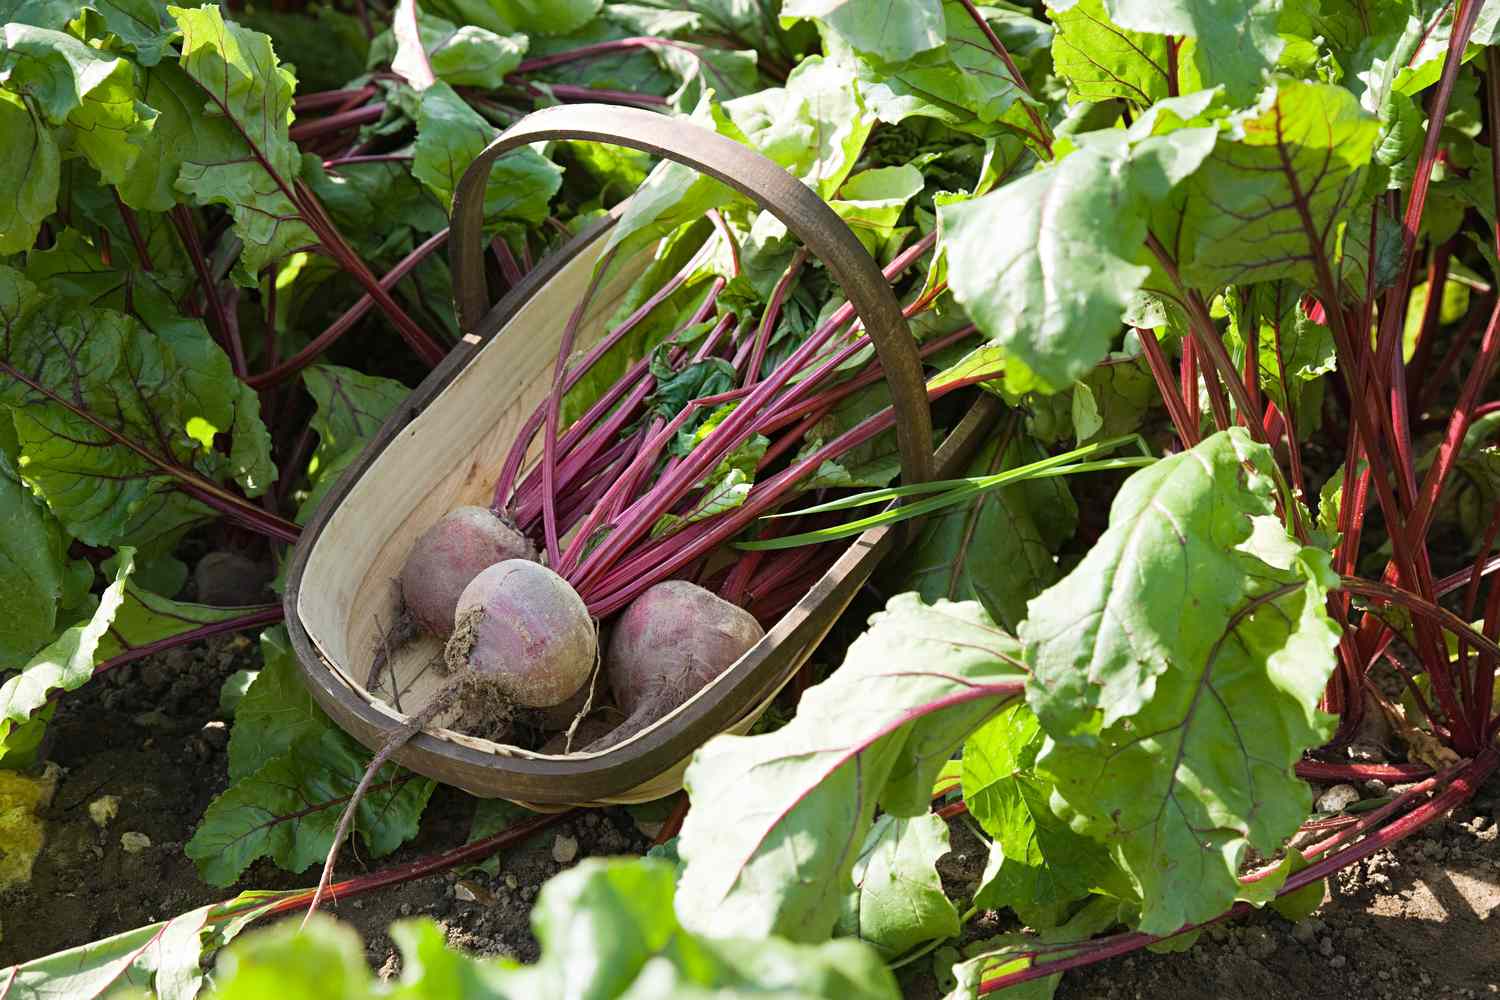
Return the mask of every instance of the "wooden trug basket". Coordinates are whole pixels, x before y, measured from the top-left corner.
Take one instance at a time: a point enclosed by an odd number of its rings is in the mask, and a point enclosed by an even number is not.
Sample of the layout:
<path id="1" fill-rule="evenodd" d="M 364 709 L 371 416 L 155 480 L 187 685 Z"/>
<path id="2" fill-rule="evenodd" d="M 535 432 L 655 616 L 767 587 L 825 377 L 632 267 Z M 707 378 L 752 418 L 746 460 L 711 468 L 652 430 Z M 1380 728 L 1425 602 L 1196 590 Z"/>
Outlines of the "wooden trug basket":
<path id="1" fill-rule="evenodd" d="M 396 578 L 415 538 L 456 504 L 488 505 L 495 475 L 514 436 L 548 392 L 564 325 L 587 289 L 619 211 L 584 231 L 542 262 L 491 308 L 485 279 L 481 228 L 484 188 L 494 159 L 522 145 L 544 140 L 594 140 L 636 148 L 686 163 L 742 191 L 781 219 L 831 271 L 872 337 L 897 409 L 904 482 L 954 474 L 990 423 L 992 401 L 977 403 L 933 457 L 925 386 L 914 342 L 888 283 L 853 234 L 812 191 L 761 155 L 724 137 L 655 113 L 604 105 L 570 105 L 536 111 L 499 136 L 471 165 L 456 191 L 450 247 L 463 341 L 388 418 L 371 443 L 326 497 L 294 550 L 284 599 L 286 618 L 297 660 L 312 694 L 338 725 L 372 750 L 380 747 L 406 716 L 363 686 L 374 653 L 400 609 Z M 423 731 L 394 755 L 403 766 L 482 797 L 506 798 L 539 808 L 650 801 L 678 790 L 691 753 L 716 733 L 745 733 L 811 653 L 896 539 L 900 527 L 871 529 L 855 539 L 827 572 L 754 648 L 673 714 L 602 753 L 550 756 L 444 729 Z M 613 264 L 578 330 L 576 348 L 584 351 L 604 335 L 606 322 L 651 257 L 645 252 Z M 394 654 L 390 666 L 405 705 L 422 704 L 439 679 L 425 670 L 440 644 L 425 638 Z"/>

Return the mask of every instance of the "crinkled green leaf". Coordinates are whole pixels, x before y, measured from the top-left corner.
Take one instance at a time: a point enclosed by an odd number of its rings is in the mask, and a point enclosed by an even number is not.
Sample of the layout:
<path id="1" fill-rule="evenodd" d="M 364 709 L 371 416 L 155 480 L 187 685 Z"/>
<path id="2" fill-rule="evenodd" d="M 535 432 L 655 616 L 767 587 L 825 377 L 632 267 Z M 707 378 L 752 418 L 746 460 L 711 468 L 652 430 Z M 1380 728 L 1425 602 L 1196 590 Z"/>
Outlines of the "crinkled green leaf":
<path id="1" fill-rule="evenodd" d="M 685 927 L 707 934 L 775 934 L 795 940 L 821 941 L 832 931 L 852 884 L 850 874 L 878 807 L 895 816 L 913 816 L 929 808 L 933 777 L 970 729 L 1011 697 L 1020 681 L 1016 666 L 1017 644 L 972 603 L 924 605 L 916 595 L 895 596 L 850 649 L 843 664 L 828 680 L 804 693 L 796 717 L 780 731 L 751 737 L 718 736 L 697 752 L 685 778 L 693 803 L 679 841 L 684 865 L 676 904 Z"/>
<path id="2" fill-rule="evenodd" d="M 284 756 L 295 743 L 316 741 L 323 733 L 333 729 L 333 724 L 316 704 L 300 679 L 289 640 L 283 628 L 277 627 L 261 632 L 260 647 L 264 665 L 238 704 L 228 746 L 228 771 L 231 781 L 237 781 L 257 771 L 274 759 Z"/>
<path id="3" fill-rule="evenodd" d="M 71 534 L 95 546 L 146 542 L 160 533 L 164 525 L 155 506 L 174 493 L 166 467 L 189 470 L 215 480 L 235 476 L 250 494 L 264 490 L 274 476 L 267 437 L 259 426 L 257 398 L 232 376 L 226 355 L 210 340 L 201 322 L 176 316 L 148 334 L 137 320 L 124 314 L 58 300 L 37 304 L 34 289 L 27 306 L 0 315 L 0 358 L 47 391 L 33 390 L 12 377 L 0 382 L 0 401 L 11 406 L 26 477 Z M 209 447 L 216 434 L 235 430 L 236 451 L 227 457 Z M 0 280 L 17 288 L 32 287 L 12 271 L 0 267 Z"/>
<path id="4" fill-rule="evenodd" d="M 19 476 L 10 457 L 0 450 L 0 606 L 8 610 L 0 620 L 0 665 L 11 668 L 27 660 L 54 637 L 60 604 L 63 597 L 66 568 L 63 536 L 56 522 Z M 10 422 L 0 412 L 0 421 Z"/>
<path id="5" fill-rule="evenodd" d="M 877 256 L 892 237 L 896 226 L 908 203 L 924 189 L 922 173 L 910 164 L 866 170 L 853 175 L 844 183 L 837 198 L 830 201 L 830 205 L 872 255 Z"/>
<path id="6" fill-rule="evenodd" d="M 1187 184 L 1187 227 L 1193 234 L 1193 258 L 1183 270 L 1186 281 L 1204 289 L 1287 278 L 1310 284 L 1314 279 L 1314 254 L 1335 262 L 1342 226 L 1354 205 L 1378 135 L 1378 122 L 1362 110 L 1350 91 L 1334 85 L 1281 80 L 1235 124 L 1240 136 L 1225 135 Z"/>
<path id="7" fill-rule="evenodd" d="M 835 933 L 864 940 L 889 959 L 924 941 L 956 936 L 960 931 L 959 914 L 945 893 L 934 864 L 950 851 L 947 824 L 939 816 L 929 813 L 906 819 L 884 814 L 872 825 L 851 873 L 855 890 L 846 898 Z"/>
<path id="8" fill-rule="evenodd" d="M 46 706 L 53 690 L 71 691 L 79 687 L 92 677 L 99 647 L 123 601 L 126 582 L 133 568 L 133 552 L 122 548 L 113 581 L 105 589 L 90 619 L 67 629 L 58 638 L 35 655 L 0 687 L 0 761 L 11 748 L 11 739 L 32 717 Z"/>
<path id="9" fill-rule="evenodd" d="M 0 134 L 6 138 L 0 145 L 0 255 L 18 253 L 30 248 L 37 236 L 42 222 L 56 207 L 60 166 L 60 153 L 50 127 L 18 96 L 0 89 Z"/>
<path id="10" fill-rule="evenodd" d="M 880 120 L 894 125 L 910 117 L 932 118 L 954 128 L 986 137 L 1004 129 L 1027 131 L 1031 126 L 1019 102 L 1027 100 L 960 0 L 942 0 L 945 43 L 904 59 L 889 60 L 870 55 L 850 56 L 857 76 L 859 93 L 868 109 Z"/>
<path id="11" fill-rule="evenodd" d="M 255 860 L 268 856 L 287 871 L 300 872 L 326 858 L 341 815 L 368 762 L 369 754 L 344 732 L 330 728 L 292 743 L 289 749 L 238 780 L 210 804 L 198 828 L 184 848 L 206 882 L 229 886 Z M 419 818 L 436 783 L 386 763 L 356 808 L 353 826 L 371 857 L 383 857 L 417 834 Z"/>
<path id="12" fill-rule="evenodd" d="M 1068 902 L 1105 886 L 1118 890 L 1122 877 L 1104 846 L 1074 831 L 1049 808 L 1052 783 L 1037 773 L 1034 763 L 1045 739 L 1035 717 L 1023 702 L 1007 706 L 965 740 L 962 761 L 963 796 L 970 813 L 993 839 L 998 862 L 986 876 L 974 903 L 985 908 L 1014 907 L 1019 909 Z"/>
<path id="13" fill-rule="evenodd" d="M 1012 629 L 1025 617 L 1025 603 L 1059 578 L 1054 552 L 1075 532 L 1078 511 L 1065 480 L 1058 477 L 1030 480 L 985 492 L 969 504 L 953 505 L 918 522 L 916 534 L 884 572 L 898 589 L 914 589 L 926 600 L 979 600 L 994 620 Z M 1002 460 L 997 454 L 1001 440 L 996 436 L 974 457 L 963 476 L 988 475 L 1045 457 L 1029 439 L 1011 442 Z"/>
<path id="14" fill-rule="evenodd" d="M 1248 847 L 1271 854 L 1305 817 L 1311 796 L 1291 768 L 1302 752 L 1326 739 L 1330 726 L 1316 703 L 1331 672 L 1339 633 L 1324 611 L 1324 596 L 1336 582 L 1326 553 L 1298 546 L 1275 518 L 1271 453 L 1236 427 L 1131 475 L 1112 504 L 1109 528 L 1073 573 L 1032 602 L 1021 632 L 1030 674 L 1028 701 L 1050 738 L 1037 760 L 1037 771 L 1055 783 L 1054 811 L 1065 802 L 1071 826 L 1106 842 L 1143 897 L 1141 929 L 1157 934 L 1216 915 L 1235 898 L 1237 869 Z"/>
<path id="15" fill-rule="evenodd" d="M 446 208 L 451 210 L 454 191 L 466 168 L 498 132 L 444 83 L 440 82 L 422 91 L 412 172 Z M 561 169 L 528 147 L 508 152 L 493 165 L 485 191 L 484 214 L 486 226 L 493 228 L 505 223 L 535 224 L 547 217 L 549 204 L 561 183 Z"/>
<path id="16" fill-rule="evenodd" d="M 1099 101 L 1120 98 L 1143 107 L 1172 94 L 1171 48 L 1176 42 L 1162 34 L 1128 30 L 1112 23 L 1104 0 L 1078 0 L 1064 10 L 1060 3 L 1054 7 L 1051 17 L 1055 28 L 1051 50 L 1056 71 L 1068 82 L 1070 98 L 1085 101 Z"/>
<path id="17" fill-rule="evenodd" d="M 937 0 L 915 0 L 894 4 L 881 0 L 786 0 L 781 7 L 782 22 L 800 18 L 813 18 L 821 21 L 844 38 L 856 51 L 868 53 L 886 61 L 899 61 L 944 44 L 946 40 L 942 4 Z"/>
<path id="18" fill-rule="evenodd" d="M 135 99 L 133 67 L 127 60 L 107 55 L 63 32 L 19 24 L 7 24 L 0 31 L 0 81 L 11 91 L 28 97 L 53 125 L 68 127 L 62 132 L 64 148 L 80 151 L 110 184 L 122 181 L 135 161 L 157 115 Z"/>
<path id="19" fill-rule="evenodd" d="M 288 136 L 296 78 L 278 62 L 269 37 L 225 21 L 216 5 L 190 9 L 168 7 L 182 32 L 180 66 L 202 90 L 198 104 L 203 116 L 191 155 L 184 158 L 175 186 L 199 204 L 222 204 L 230 210 L 243 246 L 241 262 L 245 271 L 252 275 L 298 246 L 314 242 L 313 234 L 300 219 L 289 194 L 300 168 L 300 153 Z"/>
<path id="20" fill-rule="evenodd" d="M 1284 43 L 1277 30 L 1284 0 L 1107 0 L 1113 23 L 1130 31 L 1189 37 L 1197 39 L 1191 53 L 1199 75 L 1206 86 L 1223 85 L 1234 100 L 1247 100 L 1261 89 L 1266 72 L 1277 65 Z"/>

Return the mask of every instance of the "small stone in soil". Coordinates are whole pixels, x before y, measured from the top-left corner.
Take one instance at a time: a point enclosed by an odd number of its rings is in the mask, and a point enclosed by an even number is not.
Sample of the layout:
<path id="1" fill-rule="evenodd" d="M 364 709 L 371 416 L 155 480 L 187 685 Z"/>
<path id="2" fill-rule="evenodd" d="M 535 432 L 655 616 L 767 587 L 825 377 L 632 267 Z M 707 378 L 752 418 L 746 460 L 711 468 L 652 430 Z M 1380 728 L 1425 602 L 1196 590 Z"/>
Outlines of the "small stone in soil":
<path id="1" fill-rule="evenodd" d="M 90 817 L 96 826 L 102 829 L 118 814 L 119 804 L 119 798 L 114 795 L 103 795 L 88 804 L 87 810 Z"/>
<path id="2" fill-rule="evenodd" d="M 556 837 L 552 849 L 552 858 L 559 864 L 567 864 L 573 861 L 578 852 L 578 843 L 575 838 L 562 835 Z"/>
<path id="3" fill-rule="evenodd" d="M 1331 968 L 1342 968 L 1346 965 L 1347 961 L 1346 957 L 1342 955 L 1335 955 L 1328 961 Z"/>
<path id="4" fill-rule="evenodd" d="M 200 731 L 200 737 L 207 743 L 217 749 L 222 749 L 226 746 L 229 739 L 229 731 L 228 726 L 224 721 L 216 720 L 211 720 L 204 725 Z"/>
<path id="5" fill-rule="evenodd" d="M 128 854 L 138 854 L 150 847 L 151 842 L 148 836 L 142 833 L 133 831 L 123 832 L 120 839 L 122 849 Z"/>
<path id="6" fill-rule="evenodd" d="M 1336 813 L 1341 812 L 1350 805 L 1358 801 L 1360 797 L 1358 790 L 1354 786 L 1347 784 L 1339 784 L 1328 789 L 1318 798 L 1316 807 L 1320 812 Z"/>
<path id="7" fill-rule="evenodd" d="M 1334 953 L 1334 946 L 1331 938 L 1325 937 L 1319 941 L 1319 953 L 1325 957 L 1333 957 Z"/>

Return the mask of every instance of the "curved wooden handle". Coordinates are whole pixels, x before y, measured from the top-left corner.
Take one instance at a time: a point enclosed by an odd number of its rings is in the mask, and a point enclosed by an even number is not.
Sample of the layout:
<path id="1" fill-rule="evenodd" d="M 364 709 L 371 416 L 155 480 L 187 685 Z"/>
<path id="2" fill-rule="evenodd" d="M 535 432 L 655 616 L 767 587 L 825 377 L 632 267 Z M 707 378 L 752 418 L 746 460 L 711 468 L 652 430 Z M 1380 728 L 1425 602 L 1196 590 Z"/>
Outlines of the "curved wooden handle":
<path id="1" fill-rule="evenodd" d="M 814 192 L 763 155 L 724 136 L 654 112 L 611 105 L 575 104 L 551 107 L 529 114 L 496 138 L 469 166 L 455 190 L 451 223 L 450 256 L 460 328 L 468 333 L 476 330 L 490 307 L 484 270 L 483 209 L 485 189 L 493 162 L 516 147 L 547 140 L 598 141 L 645 151 L 690 166 L 740 191 L 777 217 L 825 264 L 861 319 L 884 371 L 893 401 L 904 483 L 930 481 L 933 467 L 931 419 L 922 369 L 914 340 L 897 301 L 881 270 L 841 219 Z"/>

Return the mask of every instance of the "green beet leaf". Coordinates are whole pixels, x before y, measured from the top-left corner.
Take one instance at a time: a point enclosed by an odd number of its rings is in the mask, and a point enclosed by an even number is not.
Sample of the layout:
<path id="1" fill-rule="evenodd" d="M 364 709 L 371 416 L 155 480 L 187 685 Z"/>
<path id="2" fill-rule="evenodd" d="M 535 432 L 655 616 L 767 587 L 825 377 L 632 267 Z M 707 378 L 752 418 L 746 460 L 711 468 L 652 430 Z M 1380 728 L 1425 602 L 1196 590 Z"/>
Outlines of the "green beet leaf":
<path id="1" fill-rule="evenodd" d="M 1108 845 L 1143 897 L 1141 930 L 1159 934 L 1216 915 L 1235 898 L 1237 868 L 1248 847 L 1270 855 L 1305 817 L 1311 796 L 1291 768 L 1302 752 L 1328 738 L 1330 721 L 1316 708 L 1332 668 L 1339 633 L 1322 606 L 1335 581 L 1325 553 L 1297 545 L 1275 518 L 1270 450 L 1234 427 L 1132 475 L 1115 498 L 1107 532 L 1071 574 L 1033 601 L 1020 632 L 1030 673 L 1028 701 L 1050 739 L 1036 760 L 1037 771 L 1056 785 L 1052 803 L 1071 823 Z"/>
<path id="2" fill-rule="evenodd" d="M 100 646 L 124 600 L 125 586 L 133 568 L 133 551 L 123 548 L 119 553 L 114 579 L 105 589 L 91 618 L 64 631 L 58 638 L 35 655 L 0 687 L 0 764 L 13 749 L 32 749 L 39 728 L 34 719 L 48 707 L 50 694 L 56 690 L 71 691 L 81 686 L 92 677 Z"/>
<path id="3" fill-rule="evenodd" d="M 1284 0 L 1159 0 L 1106 0 L 1113 23 L 1129 31 L 1188 37 L 1197 40 L 1190 53 L 1199 76 L 1207 87 L 1222 85 L 1234 100 L 1247 100 L 1261 89 L 1266 72 L 1276 66 L 1285 43 L 1277 32 Z"/>
<path id="4" fill-rule="evenodd" d="M 962 752 L 962 793 L 970 813 L 994 840 L 991 868 L 975 898 L 975 905 L 988 908 L 1011 907 L 1022 913 L 1039 906 L 1065 903 L 1102 888 L 1128 897 L 1129 887 L 1103 845 L 1074 831 L 1049 806 L 1053 783 L 1036 772 L 1035 761 L 1045 739 L 1035 717 L 1024 703 L 1009 705 L 967 738 Z"/>
<path id="5" fill-rule="evenodd" d="M 883 815 L 872 825 L 851 873 L 855 890 L 847 897 L 835 932 L 867 942 L 888 959 L 926 941 L 957 936 L 960 930 L 959 913 L 945 894 L 934 864 L 950 851 L 947 823 L 935 814 L 929 813 L 910 818 Z"/>
<path id="6" fill-rule="evenodd" d="M 1071 6 L 1054 5 L 1051 16 L 1056 29 L 1051 50 L 1056 71 L 1068 82 L 1070 98 L 1083 101 L 1102 101 L 1119 98 L 1143 107 L 1172 95 L 1174 85 L 1172 47 L 1178 43 L 1164 35 L 1125 29 L 1111 22 L 1104 0 L 1079 0 Z"/>
<path id="7" fill-rule="evenodd" d="M 192 9 L 168 7 L 182 32 L 180 66 L 202 91 L 194 106 L 202 112 L 197 145 L 183 161 L 175 186 L 199 204 L 220 204 L 229 208 L 235 220 L 235 231 L 244 244 L 240 263 L 251 276 L 298 246 L 314 242 L 313 234 L 301 220 L 291 195 L 300 168 L 300 153 L 289 137 L 295 76 L 279 64 L 269 37 L 225 21 L 216 5 Z"/>
<path id="8" fill-rule="evenodd" d="M 881 0 L 788 0 L 780 6 L 783 23 L 802 18 L 817 18 L 845 39 L 854 50 L 888 61 L 906 60 L 917 54 L 943 45 L 946 41 L 942 3 L 937 0 L 919 0 L 898 4 L 890 4 Z"/>
<path id="9" fill-rule="evenodd" d="M 6 138 L 0 145 L 0 255 L 19 253 L 30 248 L 38 235 L 42 221 L 54 211 L 57 199 L 60 164 L 60 153 L 51 129 L 22 98 L 0 88 L 0 134 Z"/>
<path id="10" fill-rule="evenodd" d="M 66 568 L 65 543 L 58 525 L 21 479 L 11 458 L 0 450 L 0 606 L 9 610 L 0 618 L 0 665 L 11 668 L 25 662 L 54 637 L 60 604 L 63 598 Z"/>
<path id="11" fill-rule="evenodd" d="M 201 322 L 172 315 L 151 330 L 128 315 L 60 300 L 41 302 L 36 287 L 11 269 L 0 268 L 0 361 L 27 376 L 37 388 L 10 377 L 0 384 L 0 403 L 11 408 L 25 476 L 72 535 L 94 545 L 148 544 L 168 527 L 181 528 L 207 510 L 191 500 L 186 508 L 174 500 L 173 482 L 190 473 L 216 481 L 233 477 L 252 495 L 266 489 L 275 473 L 255 394 L 232 376 L 227 357 L 210 339 Z M 234 432 L 234 447 L 229 456 L 213 449 L 218 435 Z M 175 511 L 170 519 L 161 518 L 163 503 Z"/>
<path id="12" fill-rule="evenodd" d="M 930 118 L 957 129 L 980 136 L 992 136 L 1004 130 L 1028 134 L 1032 126 L 1022 104 L 1029 100 L 1007 71 L 985 35 L 959 0 L 942 0 L 944 43 L 906 58 L 884 58 L 872 53 L 841 54 L 854 65 L 861 99 L 880 120 L 894 125 L 912 117 Z M 839 42 L 858 48 L 852 40 L 830 25 Z"/>
<path id="13" fill-rule="evenodd" d="M 391 32 L 381 34 L 371 43 L 367 67 L 374 69 L 412 58 L 424 58 L 436 77 L 454 86 L 473 86 L 496 90 L 504 85 L 506 76 L 513 71 L 527 52 L 528 38 L 521 34 L 500 34 L 478 25 L 457 25 L 440 17 L 426 14 L 417 9 L 418 37 L 423 52 L 406 52 L 408 47 L 415 51 L 416 40 L 398 38 Z"/>
<path id="14" fill-rule="evenodd" d="M 331 728 L 301 739 L 234 784 L 210 804 L 194 836 L 183 848 L 206 881 L 219 886 L 232 884 L 253 861 L 266 856 L 291 872 L 303 871 L 326 858 L 341 815 L 369 760 L 369 754 L 345 733 Z M 436 783 L 403 770 L 393 763 L 384 766 L 357 807 L 353 827 L 372 857 L 383 857 L 416 835 L 421 814 Z"/>
<path id="15" fill-rule="evenodd" d="M 983 493 L 971 503 L 951 506 L 920 521 L 911 542 L 885 572 L 898 588 L 916 590 L 926 600 L 979 600 L 993 620 L 1012 629 L 1025 617 L 1025 603 L 1057 580 L 1059 575 L 1054 553 L 1075 532 L 1078 510 L 1063 477 L 1034 479 Z M 1000 440 L 989 441 L 962 475 L 986 475 L 1041 459 L 1043 453 L 1030 441 L 1014 441 L 1007 447 L 1003 460 L 997 456 Z"/>
<path id="16" fill-rule="evenodd" d="M 223 608 L 175 601 L 138 586 L 133 581 L 127 585 L 124 599 L 115 616 L 110 630 L 101 640 L 97 652 L 98 660 L 106 660 L 128 652 L 141 646 L 208 625 L 229 621 L 246 616 L 248 608 Z"/>
<path id="17" fill-rule="evenodd" d="M 708 940 L 684 931 L 673 915 L 673 868 L 653 859 L 589 859 L 550 880 L 542 889 L 531 917 L 542 955 L 536 965 L 522 966 L 507 958 L 478 959 L 448 946 L 440 927 L 426 919 L 397 922 L 389 931 L 402 955 L 400 978 L 378 994 L 414 1000 L 461 996 L 466 1000 L 567 996 L 583 1000 L 756 997 L 772 1000 L 893 1000 L 900 995 L 893 977 L 873 950 L 850 940 L 809 947 L 775 939 Z M 301 931 L 290 921 L 245 936 L 220 953 L 212 1000 L 363 1000 L 377 993 L 359 934 L 319 914 Z"/>
<path id="18" fill-rule="evenodd" d="M 451 210 L 454 191 L 465 170 L 498 132 L 473 110 L 447 84 L 440 81 L 422 92 L 412 172 L 447 209 Z M 493 229 L 505 224 L 537 224 L 547 216 L 549 203 L 561 184 L 561 169 L 528 147 L 511 151 L 493 164 L 485 190 L 484 215 L 487 228 Z"/>
<path id="19" fill-rule="evenodd" d="M 367 375 L 345 367 L 324 364 L 311 366 L 302 373 L 303 381 L 316 406 L 311 425 L 320 438 L 315 457 L 325 463 L 342 453 L 359 450 L 377 431 L 386 418 L 411 391 L 396 380 Z"/>
<path id="20" fill-rule="evenodd" d="M 64 32 L 18 24 L 7 24 L 0 32 L 0 85 L 27 98 L 53 126 L 69 126 L 62 134 L 64 147 L 81 151 L 109 183 L 121 182 L 134 162 L 156 118 L 155 112 L 135 99 L 133 67 L 127 60 L 106 55 Z"/>
<path id="21" fill-rule="evenodd" d="M 1000 187 L 983 197 L 942 206 L 940 216 L 952 292 L 983 331 L 1024 367 L 1007 366 L 1006 383 L 1014 392 L 1032 388 L 1057 391 L 1081 376 L 1105 355 L 1125 312 L 1150 270 L 1139 264 L 1150 205 L 1165 199 L 1176 185 L 1195 171 L 1214 147 L 1218 131 L 1212 127 L 1185 127 L 1153 135 L 1160 117 L 1141 118 L 1129 132 L 1108 131 L 1077 137 L 1082 144 L 1054 165 Z"/>
<path id="22" fill-rule="evenodd" d="M 272 893 L 260 893 L 198 908 L 172 918 L 17 965 L 9 973 L 9 995 L 16 1000 L 41 1000 L 58 997 L 80 1000 L 149 995 L 157 1000 L 195 1000 L 206 982 L 201 962 L 204 954 L 232 939 L 249 919 L 261 912 Z"/>
<path id="23" fill-rule="evenodd" d="M 917 815 L 929 808 L 933 778 L 967 733 L 1014 694 L 1019 684 L 1016 641 L 995 626 L 977 604 L 940 602 L 930 607 L 911 594 L 894 597 L 850 649 L 842 666 L 825 681 L 804 694 L 795 719 L 777 732 L 751 737 L 719 736 L 697 752 L 685 778 L 693 803 L 679 841 L 684 866 L 677 899 L 678 914 L 687 928 L 706 934 L 774 934 L 812 943 L 828 938 L 853 887 L 851 873 L 878 806 L 896 817 Z"/>
<path id="24" fill-rule="evenodd" d="M 1266 91 L 1257 105 L 1232 122 L 1235 135 L 1226 135 L 1186 185 L 1186 229 L 1193 234 L 1192 257 L 1182 270 L 1187 283 L 1203 288 L 1217 288 L 1227 284 L 1245 284 L 1286 278 L 1309 284 L 1315 280 L 1314 260 L 1320 257 L 1334 266 L 1340 234 L 1360 192 L 1380 126 L 1346 89 L 1329 84 L 1282 81 Z"/>
<path id="25" fill-rule="evenodd" d="M 317 740 L 323 733 L 334 730 L 333 724 L 316 704 L 301 681 L 285 628 L 277 627 L 261 632 L 260 647 L 264 664 L 238 704 L 228 747 L 228 771 L 231 781 L 237 781 L 259 770 L 269 762 L 286 754 L 293 744 Z"/>

